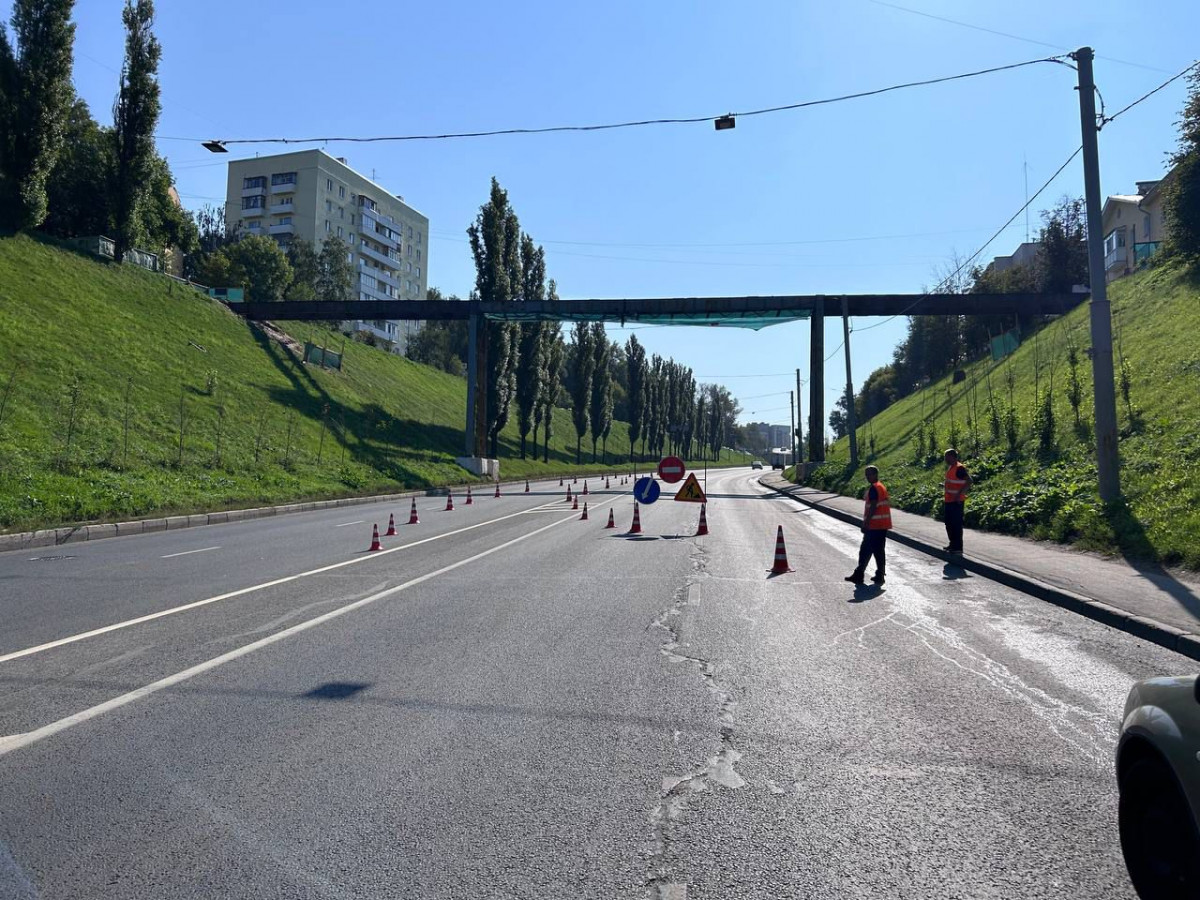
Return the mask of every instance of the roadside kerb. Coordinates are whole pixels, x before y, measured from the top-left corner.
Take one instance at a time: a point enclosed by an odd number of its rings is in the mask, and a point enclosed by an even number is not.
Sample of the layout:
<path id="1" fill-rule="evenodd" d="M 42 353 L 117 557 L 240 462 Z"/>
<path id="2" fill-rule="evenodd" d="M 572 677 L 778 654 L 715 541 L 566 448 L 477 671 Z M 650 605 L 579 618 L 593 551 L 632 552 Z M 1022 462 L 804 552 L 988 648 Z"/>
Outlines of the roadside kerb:
<path id="1" fill-rule="evenodd" d="M 337 498 L 256 508 L 233 509 L 209 513 L 159 517 L 115 523 L 99 523 L 61 527 L 9 534 L 0 534 L 0 552 L 20 550 L 169 530 L 206 526 L 293 513 L 376 503 L 393 502 L 417 497 L 442 496 L 450 489 L 459 494 L 466 489 L 468 482 L 459 485 L 443 486 L 392 494 Z M 498 483 L 503 487 L 524 488 L 526 478 Z M 551 481 L 553 476 L 546 475 L 532 480 Z M 597 473 L 579 473 L 579 477 L 597 477 Z"/>
<path id="2" fill-rule="evenodd" d="M 1136 615 L 1098 600 L 1053 586 L 1020 572 L 997 565 L 957 554 L 951 554 L 932 544 L 894 530 L 889 532 L 889 539 L 986 577 L 999 583 L 1194 659 L 1200 660 L 1200 635 L 1190 633 L 1148 617 Z M 758 482 L 775 492 L 857 528 L 861 528 L 862 517 L 808 500 L 794 493 L 795 485 L 779 486 L 767 482 L 764 475 Z"/>

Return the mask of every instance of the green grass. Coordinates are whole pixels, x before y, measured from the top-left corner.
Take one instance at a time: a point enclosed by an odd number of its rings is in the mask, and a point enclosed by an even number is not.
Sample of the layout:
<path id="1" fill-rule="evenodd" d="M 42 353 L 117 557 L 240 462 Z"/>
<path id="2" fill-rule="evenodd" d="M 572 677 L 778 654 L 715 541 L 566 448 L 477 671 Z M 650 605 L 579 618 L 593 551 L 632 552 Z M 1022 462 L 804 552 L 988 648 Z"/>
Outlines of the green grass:
<path id="1" fill-rule="evenodd" d="M 291 350 L 192 289 L 134 267 L 102 263 L 30 237 L 0 237 L 0 531 L 181 512 L 191 512 L 464 483 L 470 476 L 453 461 L 461 453 L 465 403 L 465 380 L 349 340 L 341 373 L 303 365 Z M 501 436 L 501 473 L 506 480 L 575 471 L 575 433 L 568 411 L 556 409 L 549 463 L 518 459 L 520 439 L 512 422 Z M 309 337 L 337 349 L 343 337 L 310 323 L 275 323 L 300 342 Z M 626 424 L 616 422 L 607 447 L 616 455 L 629 446 Z M 179 419 L 181 396 L 184 413 L 183 450 L 180 454 Z M 590 459 L 590 440 L 584 439 L 584 460 Z M 128 442 L 125 435 L 128 387 Z"/>
<path id="2" fill-rule="evenodd" d="M 892 406 L 858 429 L 861 462 L 876 464 L 895 504 L 914 513 L 940 515 L 942 466 L 939 450 L 955 441 L 976 483 L 966 505 L 969 526 L 1074 544 L 1078 547 L 1200 569 L 1200 482 L 1192 474 L 1200 455 L 1200 346 L 1194 336 L 1194 317 L 1200 302 L 1200 285 L 1180 264 L 1167 263 L 1110 285 L 1115 341 L 1129 362 L 1131 404 L 1124 403 L 1118 379 L 1117 394 L 1123 501 L 1106 509 L 1097 498 L 1092 412 L 1089 312 L 1086 304 L 1026 340 L 1015 354 L 998 364 L 986 359 L 966 367 L 967 380 L 954 386 L 950 376 Z M 835 443 L 825 465 L 810 475 L 809 484 L 858 495 L 862 474 L 848 471 L 848 440 Z M 1015 449 L 1011 451 L 1003 427 L 999 439 L 992 438 L 988 409 L 988 378 L 1002 417 L 1008 404 L 1007 372 L 1012 369 L 1014 406 L 1020 416 Z M 1052 375 L 1051 407 L 1056 420 L 1052 445 L 1043 448 L 1033 432 L 1035 373 L 1043 393 Z M 1067 346 L 1072 337 L 1079 349 L 1083 428 L 1076 429 L 1067 394 Z M 968 426 L 968 417 L 977 415 L 978 427 Z M 915 449 L 923 434 L 925 451 Z M 929 452 L 931 430 L 935 454 Z"/>

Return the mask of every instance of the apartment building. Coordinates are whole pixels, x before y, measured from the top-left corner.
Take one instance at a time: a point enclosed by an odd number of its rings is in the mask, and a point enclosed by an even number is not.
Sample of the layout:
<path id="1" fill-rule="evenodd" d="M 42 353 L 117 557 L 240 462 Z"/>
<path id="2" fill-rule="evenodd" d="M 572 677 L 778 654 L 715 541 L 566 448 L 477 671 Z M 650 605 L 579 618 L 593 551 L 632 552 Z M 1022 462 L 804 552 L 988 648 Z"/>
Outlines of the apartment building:
<path id="1" fill-rule="evenodd" d="M 356 278 L 355 286 L 360 300 L 424 300 L 428 283 L 429 245 L 429 219 L 402 200 L 349 166 L 345 158 L 336 158 L 316 149 L 231 161 L 228 167 L 226 225 L 247 234 L 269 235 L 285 247 L 293 239 L 303 239 L 320 246 L 329 237 L 345 241 Z M 392 343 L 394 352 L 403 353 L 406 342 L 421 324 L 411 320 L 349 320 L 346 327 L 367 332 Z"/>
<path id="2" fill-rule="evenodd" d="M 1130 273 L 1143 265 L 1161 246 L 1167 231 L 1164 207 L 1164 189 L 1175 175 L 1173 170 L 1163 179 L 1156 181 L 1141 181 L 1136 183 L 1136 193 L 1127 195 L 1112 195 L 1106 199 L 1102 212 L 1104 239 L 1106 281 L 1110 282 Z"/>

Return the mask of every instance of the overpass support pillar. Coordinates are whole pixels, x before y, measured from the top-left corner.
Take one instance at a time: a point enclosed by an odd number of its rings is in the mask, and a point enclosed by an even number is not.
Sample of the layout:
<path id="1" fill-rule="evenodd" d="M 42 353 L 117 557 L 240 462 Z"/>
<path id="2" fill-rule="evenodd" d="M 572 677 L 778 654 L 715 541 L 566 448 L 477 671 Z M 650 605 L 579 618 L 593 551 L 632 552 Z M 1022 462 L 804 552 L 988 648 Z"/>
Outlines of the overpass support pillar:
<path id="1" fill-rule="evenodd" d="M 819 464 L 825 461 L 824 438 L 824 385 L 823 381 L 824 365 L 824 298 L 817 298 L 814 302 L 810 319 L 811 334 L 810 341 L 810 410 L 808 436 L 809 440 L 809 459 L 812 463 Z"/>
<path id="2" fill-rule="evenodd" d="M 468 320 L 467 406 L 466 411 L 464 456 L 456 461 L 475 474 L 498 476 L 498 467 L 495 462 L 486 458 L 487 422 L 486 416 L 487 350 L 487 337 L 486 320 L 477 312 L 472 312 Z"/>

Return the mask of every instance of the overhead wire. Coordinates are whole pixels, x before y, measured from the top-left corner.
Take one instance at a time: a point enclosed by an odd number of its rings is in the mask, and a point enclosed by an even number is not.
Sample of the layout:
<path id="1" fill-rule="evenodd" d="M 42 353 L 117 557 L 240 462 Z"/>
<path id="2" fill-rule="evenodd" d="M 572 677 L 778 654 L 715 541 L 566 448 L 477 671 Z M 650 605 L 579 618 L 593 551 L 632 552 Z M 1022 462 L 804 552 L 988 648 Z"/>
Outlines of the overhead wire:
<path id="1" fill-rule="evenodd" d="M 1116 112 L 1110 116 L 1105 116 L 1102 109 L 1099 128 L 1103 127 L 1135 107 L 1174 82 L 1200 66 L 1200 59 L 1185 68 L 1162 83 Z"/>
<path id="2" fill-rule="evenodd" d="M 712 115 L 644 119 L 629 121 L 584 125 L 563 125 L 532 128 L 507 128 L 476 131 L 363 137 L 359 136 L 322 136 L 299 138 L 240 138 L 215 140 L 219 145 L 246 144 L 341 143 L 367 143 L 440 140 L 515 135 L 527 135 L 572 132 L 592 132 L 658 125 L 681 125 L 707 123 L 729 116 L 746 118 L 850 101 L 897 91 L 966 79 L 1046 63 L 1068 65 L 1064 55 L 1040 58 L 950 75 L 901 83 L 832 97 L 735 112 L 731 111 Z"/>

